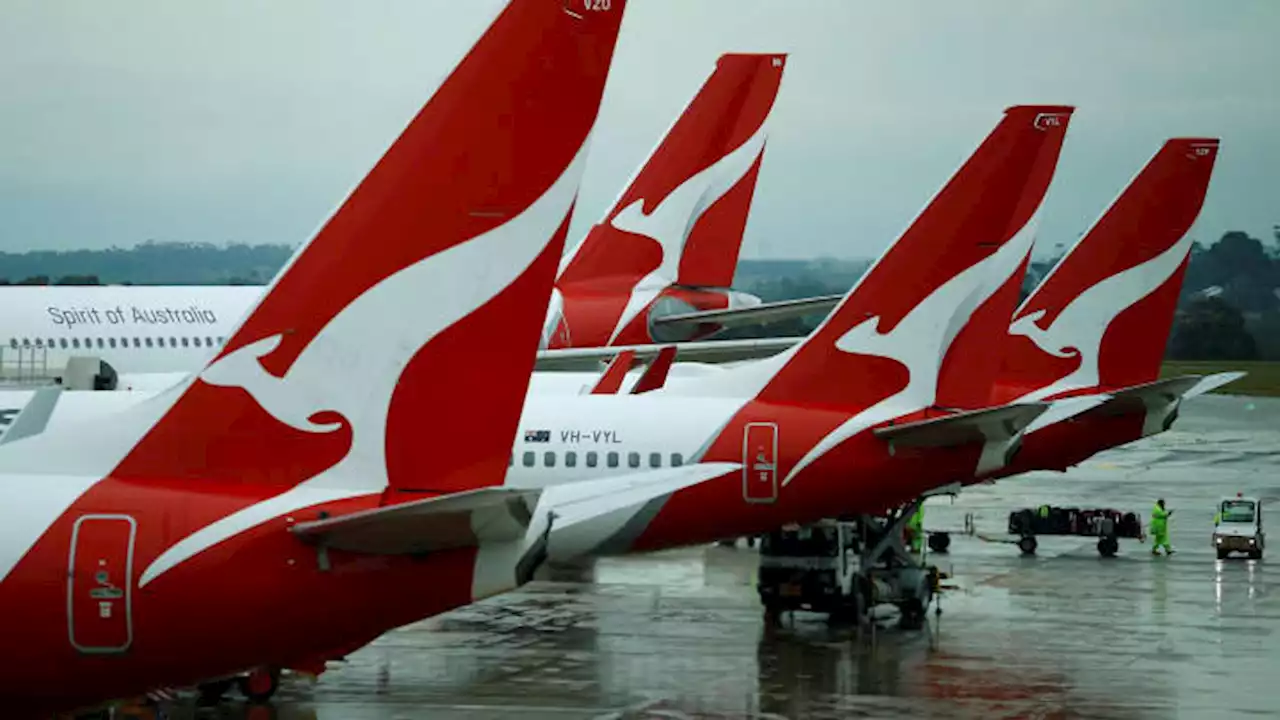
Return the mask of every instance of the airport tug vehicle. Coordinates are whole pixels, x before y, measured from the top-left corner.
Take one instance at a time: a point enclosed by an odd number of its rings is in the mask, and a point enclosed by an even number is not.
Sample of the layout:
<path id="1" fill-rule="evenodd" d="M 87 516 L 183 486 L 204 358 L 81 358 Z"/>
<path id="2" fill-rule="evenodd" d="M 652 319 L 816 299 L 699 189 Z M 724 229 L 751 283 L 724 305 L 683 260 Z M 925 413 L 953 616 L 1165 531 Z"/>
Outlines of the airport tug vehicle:
<path id="1" fill-rule="evenodd" d="M 904 527 L 918 507 L 918 501 L 883 517 L 865 515 L 828 519 L 806 525 L 787 525 L 761 537 L 757 590 L 769 622 L 776 623 L 783 612 L 802 610 L 827 614 L 831 620 L 859 622 L 874 606 L 892 604 L 900 611 L 899 627 L 919 630 L 924 624 L 926 612 L 938 589 L 942 576 L 936 567 L 925 565 L 920 555 L 910 552 L 904 544 Z"/>
<path id="2" fill-rule="evenodd" d="M 1262 511 L 1261 502 L 1255 498 L 1247 498 L 1238 493 L 1234 498 L 1223 498 L 1219 503 L 1215 518 L 1215 524 L 1212 540 L 1218 559 L 1226 559 L 1234 552 L 1245 553 L 1249 559 L 1262 559 L 1265 543 L 1265 534 L 1262 524 Z"/>

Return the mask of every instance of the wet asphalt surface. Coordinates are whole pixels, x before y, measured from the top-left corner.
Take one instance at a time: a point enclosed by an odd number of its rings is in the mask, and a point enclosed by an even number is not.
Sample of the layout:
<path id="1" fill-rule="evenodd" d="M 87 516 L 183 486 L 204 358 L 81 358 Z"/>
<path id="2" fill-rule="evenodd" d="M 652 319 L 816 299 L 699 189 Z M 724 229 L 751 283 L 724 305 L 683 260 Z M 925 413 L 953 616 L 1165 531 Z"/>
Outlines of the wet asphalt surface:
<path id="1" fill-rule="evenodd" d="M 249 707 L 233 697 L 214 709 L 195 709 L 188 700 L 166 706 L 166 717 L 301 720 L 386 720 L 402 718 L 846 718 L 850 717 L 1129 718 L 1280 716 L 1280 561 L 1280 401 L 1214 396 L 1188 402 L 1174 431 L 1101 455 L 1065 474 L 1037 473 L 928 502 L 926 528 L 955 531 L 950 553 L 930 560 L 952 574 L 954 585 L 924 631 L 898 631 L 889 610 L 877 628 L 831 627 L 821 616 L 798 613 L 776 629 L 765 626 L 754 586 L 756 554 L 745 547 L 710 547 L 599 561 L 593 567 L 561 570 L 512 593 L 389 633 L 316 679 L 289 677 L 272 706 Z M 1170 527 L 1176 556 L 1152 558 L 1149 545 L 1122 539 L 1118 558 L 1100 559 L 1090 539 L 1042 537 L 1037 557 L 1021 557 L 1005 533 L 1009 510 L 1042 504 L 1116 508 L 1147 513 L 1159 495 L 1176 511 Z M 1264 498 L 1264 523 L 1274 523 L 1271 553 L 1263 561 L 1217 560 L 1209 543 L 1216 500 L 1239 491 Z M 971 512 L 978 536 L 959 534 Z"/>

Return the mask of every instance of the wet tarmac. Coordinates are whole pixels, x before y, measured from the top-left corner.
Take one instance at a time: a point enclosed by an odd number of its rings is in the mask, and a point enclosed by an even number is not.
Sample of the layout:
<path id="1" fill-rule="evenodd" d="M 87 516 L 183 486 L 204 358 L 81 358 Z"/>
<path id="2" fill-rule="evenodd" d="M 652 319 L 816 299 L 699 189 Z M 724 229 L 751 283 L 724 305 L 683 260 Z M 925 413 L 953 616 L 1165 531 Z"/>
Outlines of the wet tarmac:
<path id="1" fill-rule="evenodd" d="M 1261 561 L 1217 560 L 1209 543 L 1215 502 L 1238 491 L 1272 500 L 1280 524 L 1280 401 L 1213 396 L 1189 402 L 1173 432 L 1101 455 L 1066 474 L 1036 473 L 928 503 L 926 527 L 957 531 L 948 555 L 932 555 L 932 561 L 953 575 L 957 589 L 946 594 L 925 631 L 900 631 L 888 619 L 875 630 L 828 626 L 822 617 L 800 613 L 777 628 L 766 627 L 754 589 L 755 553 L 746 548 L 711 547 L 600 561 L 588 570 L 562 573 L 509 594 L 387 634 L 315 680 L 291 677 L 273 705 L 253 708 L 231 699 L 216 709 L 195 710 L 188 701 L 164 708 L 169 718 L 274 718 L 278 720 L 386 720 L 404 718 L 848 718 L 852 717 L 1099 718 L 1231 717 L 1280 714 L 1280 569 L 1280 534 L 1273 555 Z M 1023 558 L 1012 545 L 959 534 L 969 513 L 979 535 L 1002 541 L 1011 509 L 1042 504 L 1120 508 L 1146 514 L 1159 495 L 1176 511 L 1170 524 L 1175 556 L 1152 558 L 1149 545 L 1122 539 L 1119 557 L 1102 560 L 1088 538 L 1041 538 L 1038 556 Z"/>

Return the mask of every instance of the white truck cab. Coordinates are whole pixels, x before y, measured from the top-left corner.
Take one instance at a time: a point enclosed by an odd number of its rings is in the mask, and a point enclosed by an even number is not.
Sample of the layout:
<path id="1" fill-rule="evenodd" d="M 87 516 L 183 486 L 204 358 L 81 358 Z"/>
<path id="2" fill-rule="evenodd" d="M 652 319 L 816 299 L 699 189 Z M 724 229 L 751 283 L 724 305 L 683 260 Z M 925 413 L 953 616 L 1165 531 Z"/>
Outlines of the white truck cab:
<path id="1" fill-rule="evenodd" d="M 1258 559 L 1262 557 L 1265 544 L 1265 534 L 1262 523 L 1262 504 L 1257 498 L 1247 498 L 1238 493 L 1235 497 L 1221 499 L 1215 515 L 1215 526 L 1213 536 L 1213 543 L 1219 559 L 1227 559 L 1232 552 L 1245 553 L 1251 559 Z"/>

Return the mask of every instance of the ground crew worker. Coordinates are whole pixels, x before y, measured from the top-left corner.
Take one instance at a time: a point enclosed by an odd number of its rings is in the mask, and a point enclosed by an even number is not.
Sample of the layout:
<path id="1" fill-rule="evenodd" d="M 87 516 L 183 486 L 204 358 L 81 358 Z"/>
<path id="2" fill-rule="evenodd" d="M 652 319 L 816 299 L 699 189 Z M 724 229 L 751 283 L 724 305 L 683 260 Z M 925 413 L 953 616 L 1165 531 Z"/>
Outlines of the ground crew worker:
<path id="1" fill-rule="evenodd" d="M 1175 552 L 1169 543 L 1168 530 L 1168 519 L 1172 512 L 1166 509 L 1165 502 L 1162 498 L 1157 500 L 1156 504 L 1153 508 L 1151 516 L 1150 527 L 1153 538 L 1152 555 L 1158 555 L 1161 545 L 1166 549 L 1166 555 L 1171 555 Z"/>
<path id="2" fill-rule="evenodd" d="M 908 527 L 910 535 L 910 544 L 912 552 L 918 554 L 921 552 L 924 534 L 923 525 L 923 503 L 919 503 L 916 510 L 908 522 Z"/>

